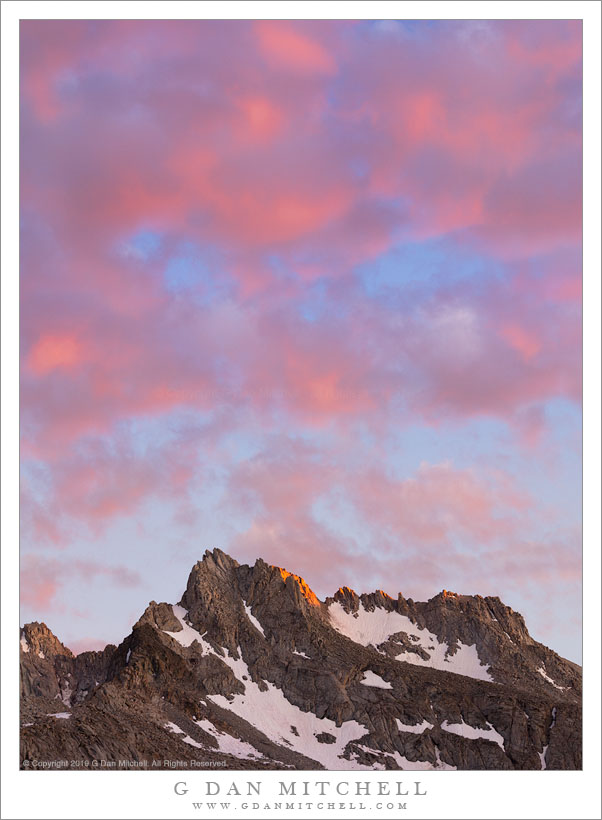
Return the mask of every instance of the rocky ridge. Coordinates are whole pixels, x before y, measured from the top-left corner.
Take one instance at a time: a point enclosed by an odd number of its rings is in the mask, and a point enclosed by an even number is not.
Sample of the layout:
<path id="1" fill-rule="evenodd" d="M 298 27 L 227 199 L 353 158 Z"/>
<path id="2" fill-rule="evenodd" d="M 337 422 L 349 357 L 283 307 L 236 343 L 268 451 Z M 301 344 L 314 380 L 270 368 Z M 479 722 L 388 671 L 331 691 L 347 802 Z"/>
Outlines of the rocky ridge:
<path id="1" fill-rule="evenodd" d="M 44 624 L 30 623 L 21 630 L 21 761 L 45 760 L 130 761 L 150 767 L 203 765 L 239 769 L 577 769 L 581 767 L 581 669 L 532 639 L 521 616 L 494 597 L 464 596 L 444 591 L 425 603 L 387 595 L 381 591 L 360 595 L 345 587 L 321 602 L 300 577 L 258 559 L 254 566 L 241 565 L 220 550 L 213 550 L 194 566 L 179 604 L 151 602 L 122 644 L 74 656 Z"/>

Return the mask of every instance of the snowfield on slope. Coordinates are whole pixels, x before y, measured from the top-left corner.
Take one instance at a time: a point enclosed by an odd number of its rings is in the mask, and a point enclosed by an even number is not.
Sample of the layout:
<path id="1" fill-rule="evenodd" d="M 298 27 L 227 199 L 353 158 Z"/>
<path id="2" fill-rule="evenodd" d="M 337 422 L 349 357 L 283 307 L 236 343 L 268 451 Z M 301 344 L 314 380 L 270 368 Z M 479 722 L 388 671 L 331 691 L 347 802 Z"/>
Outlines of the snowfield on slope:
<path id="1" fill-rule="evenodd" d="M 208 695 L 207 698 L 217 705 L 233 712 L 264 734 L 270 740 L 319 762 L 328 769 L 370 769 L 354 760 L 347 760 L 341 757 L 348 743 L 368 734 L 367 728 L 355 721 L 346 721 L 338 728 L 333 720 L 325 718 L 320 719 L 313 712 L 304 712 L 285 698 L 283 691 L 266 681 L 267 691 L 261 691 L 256 683 L 252 681 L 248 666 L 241 658 L 237 660 L 226 656 L 223 661 L 228 665 L 245 688 L 244 694 L 236 694 L 230 699 L 222 695 Z M 332 735 L 337 739 L 331 744 L 320 743 L 316 736 L 324 732 Z"/>
<path id="2" fill-rule="evenodd" d="M 163 631 L 183 646 L 188 647 L 196 640 L 202 648 L 204 654 L 214 654 L 230 667 L 236 677 L 245 687 L 245 694 L 232 696 L 212 695 L 206 697 L 217 705 L 238 715 L 260 731 L 273 742 L 305 755 L 331 769 L 370 769 L 352 760 L 347 760 L 340 757 L 348 743 L 367 734 L 368 729 L 355 721 L 348 721 L 339 727 L 329 719 L 320 719 L 311 712 L 304 712 L 286 699 L 282 691 L 267 681 L 268 690 L 263 693 L 253 680 L 239 648 L 240 659 L 219 656 L 201 634 L 186 622 L 187 612 L 180 606 L 173 605 L 172 611 L 182 626 L 182 632 Z M 315 737 L 323 732 L 327 732 L 337 738 L 334 744 L 320 743 Z"/>
<path id="3" fill-rule="evenodd" d="M 370 611 L 366 610 L 361 603 L 357 614 L 347 613 L 339 602 L 333 602 L 328 610 L 332 626 L 342 634 L 359 644 L 376 648 L 398 632 L 405 632 L 411 639 L 415 639 L 415 646 L 421 649 L 430 656 L 426 659 L 413 652 L 403 651 L 394 659 L 417 665 L 426 666 L 486 681 L 493 681 L 487 665 L 481 664 L 475 645 L 468 645 L 458 642 L 458 648 L 454 655 L 448 655 L 448 644 L 440 641 L 426 629 L 421 629 L 406 616 L 380 608 Z"/>
<path id="4" fill-rule="evenodd" d="M 340 726 L 328 718 L 319 718 L 312 712 L 305 712 L 287 700 L 283 692 L 270 682 L 265 681 L 268 690 L 262 691 L 254 681 L 238 647 L 239 658 L 218 655 L 201 634 L 186 622 L 187 613 L 181 606 L 173 606 L 172 611 L 182 626 L 182 632 L 163 631 L 185 647 L 189 646 L 196 640 L 202 648 L 204 654 L 214 654 L 230 667 L 236 677 L 244 686 L 245 694 L 225 695 L 207 695 L 207 699 L 224 709 L 231 711 L 261 732 L 271 741 L 319 762 L 328 770 L 371 770 L 381 767 L 381 763 L 371 766 L 363 765 L 351 751 L 351 760 L 342 756 L 348 744 L 367 735 L 369 730 L 355 720 L 346 721 Z M 425 770 L 454 768 L 438 761 L 434 766 L 426 761 L 410 761 L 396 752 L 392 754 L 359 746 L 369 752 L 392 758 L 402 770 Z M 370 670 L 366 670 L 362 684 L 382 688 L 392 688 L 390 684 Z M 326 744 L 318 741 L 317 736 L 324 732 L 336 737 L 334 743 Z M 236 747 L 236 738 L 220 739 L 214 734 L 220 745 L 233 742 Z M 168 723 L 165 728 L 184 734 L 180 728 Z M 182 740 L 193 745 L 199 745 L 186 735 Z M 239 741 L 248 751 L 257 752 L 252 747 Z M 238 745 L 239 757 L 243 747 Z M 394 625 L 393 632 L 400 630 Z"/>
<path id="5" fill-rule="evenodd" d="M 467 739 L 485 739 L 497 743 L 503 751 L 504 749 L 504 738 L 494 728 L 491 724 L 487 723 L 488 729 L 481 729 L 470 726 L 463 721 L 459 724 L 453 724 L 443 721 L 440 728 L 447 732 L 452 733 Z"/>

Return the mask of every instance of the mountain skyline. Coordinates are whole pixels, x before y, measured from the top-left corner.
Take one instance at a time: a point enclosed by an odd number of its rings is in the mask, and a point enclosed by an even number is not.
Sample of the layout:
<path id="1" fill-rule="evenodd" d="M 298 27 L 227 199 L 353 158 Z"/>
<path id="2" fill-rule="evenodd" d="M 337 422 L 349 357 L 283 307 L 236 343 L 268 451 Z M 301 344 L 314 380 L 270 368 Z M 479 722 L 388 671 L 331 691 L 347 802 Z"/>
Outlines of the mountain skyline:
<path id="1" fill-rule="evenodd" d="M 143 603 L 157 595 L 175 601 L 181 578 L 205 548 L 218 546 L 244 564 L 261 557 L 274 564 L 294 567 L 324 597 L 340 586 L 387 589 L 392 577 L 408 597 L 429 599 L 442 589 L 498 596 L 526 617 L 534 636 L 577 662 L 581 646 L 581 22 L 569 20 L 479 21 L 333 21 L 22 20 L 20 30 L 21 605 L 23 621 L 45 621 L 72 647 L 98 648 L 125 635 Z"/>
<path id="2" fill-rule="evenodd" d="M 228 768 L 453 770 L 460 769 L 579 769 L 581 765 L 581 668 L 532 639 L 522 617 L 495 597 L 461 596 L 444 590 L 425 604 L 378 591 L 359 596 L 346 586 L 321 602 L 302 577 L 258 558 L 253 566 L 241 565 L 217 548 L 195 563 L 178 604 L 152 601 L 119 645 L 74 656 L 43 623 L 26 624 L 21 631 L 21 766 L 74 758 L 76 768 L 94 768 L 101 759 L 107 768 L 194 768 L 194 763 Z"/>

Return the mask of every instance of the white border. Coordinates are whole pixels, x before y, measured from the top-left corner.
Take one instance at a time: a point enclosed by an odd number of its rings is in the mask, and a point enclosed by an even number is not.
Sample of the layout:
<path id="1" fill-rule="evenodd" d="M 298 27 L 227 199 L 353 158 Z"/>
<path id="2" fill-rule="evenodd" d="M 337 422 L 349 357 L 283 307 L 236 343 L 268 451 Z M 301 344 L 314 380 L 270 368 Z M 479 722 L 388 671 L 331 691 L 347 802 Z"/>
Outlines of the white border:
<path id="1" fill-rule="evenodd" d="M 599 518 L 600 480 L 600 225 L 600 4 L 596 2 L 535 1 L 477 2 L 400 2 L 385 0 L 308 3 L 304 0 L 249 2 L 113 1 L 16 1 L 2 4 L 2 510 L 2 627 L 3 649 L 2 688 L 2 818 L 139 818 L 251 816 L 255 818 L 281 816 L 271 812 L 195 812 L 187 799 L 174 797 L 173 784 L 186 779 L 193 788 L 204 779 L 245 781 L 247 774 L 239 772 L 206 773 L 68 772 L 33 774 L 17 770 L 18 726 L 18 652 L 15 637 L 18 624 L 18 244 L 18 19 L 84 18 L 89 19 L 124 18 L 287 19 L 540 19 L 563 18 L 584 20 L 584 330 L 584 649 L 585 683 L 584 706 L 584 772 L 502 772 L 404 773 L 409 780 L 420 780 L 429 793 L 428 798 L 408 798 L 407 816 L 430 818 L 600 818 L 599 782 L 600 760 L 600 522 Z M 295 817 L 366 817 L 365 811 L 296 812 Z M 373 779 L 372 773 L 328 773 L 321 775 L 332 782 Z M 264 774 L 265 792 L 286 775 L 278 771 Z M 378 773 L 377 779 L 399 779 L 400 773 Z M 297 779 L 321 779 L 315 771 Z M 249 772 L 248 779 L 259 780 L 258 772 Z M 401 816 L 394 812 L 377 816 Z"/>

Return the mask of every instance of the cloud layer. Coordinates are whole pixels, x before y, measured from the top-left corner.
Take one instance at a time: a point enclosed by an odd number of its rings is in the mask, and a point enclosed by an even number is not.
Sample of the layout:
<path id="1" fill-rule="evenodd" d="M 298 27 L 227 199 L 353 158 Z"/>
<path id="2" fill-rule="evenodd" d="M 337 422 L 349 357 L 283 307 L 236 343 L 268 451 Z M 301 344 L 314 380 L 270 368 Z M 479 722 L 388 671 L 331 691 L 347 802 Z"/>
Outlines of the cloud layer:
<path id="1" fill-rule="evenodd" d="M 153 537 L 139 538 L 152 557 L 147 570 L 159 584 L 167 564 L 183 585 L 193 544 L 204 531 L 244 559 L 261 556 L 309 573 L 315 586 L 399 577 L 408 595 L 456 582 L 465 591 L 509 595 L 556 648 L 576 633 L 541 617 L 549 590 L 565 586 L 577 613 L 579 562 L 579 409 L 581 394 L 581 32 L 579 22 L 117 21 L 24 21 L 21 28 L 21 300 L 24 607 L 45 618 L 83 578 L 90 582 L 140 573 L 140 546 L 116 544 L 118 528 L 152 514 L 159 521 Z M 435 453 L 401 446 L 395 436 L 413 428 L 441 432 Z M 94 597 L 75 640 L 96 632 Z M 476 442 L 488 424 L 487 449 Z"/>

